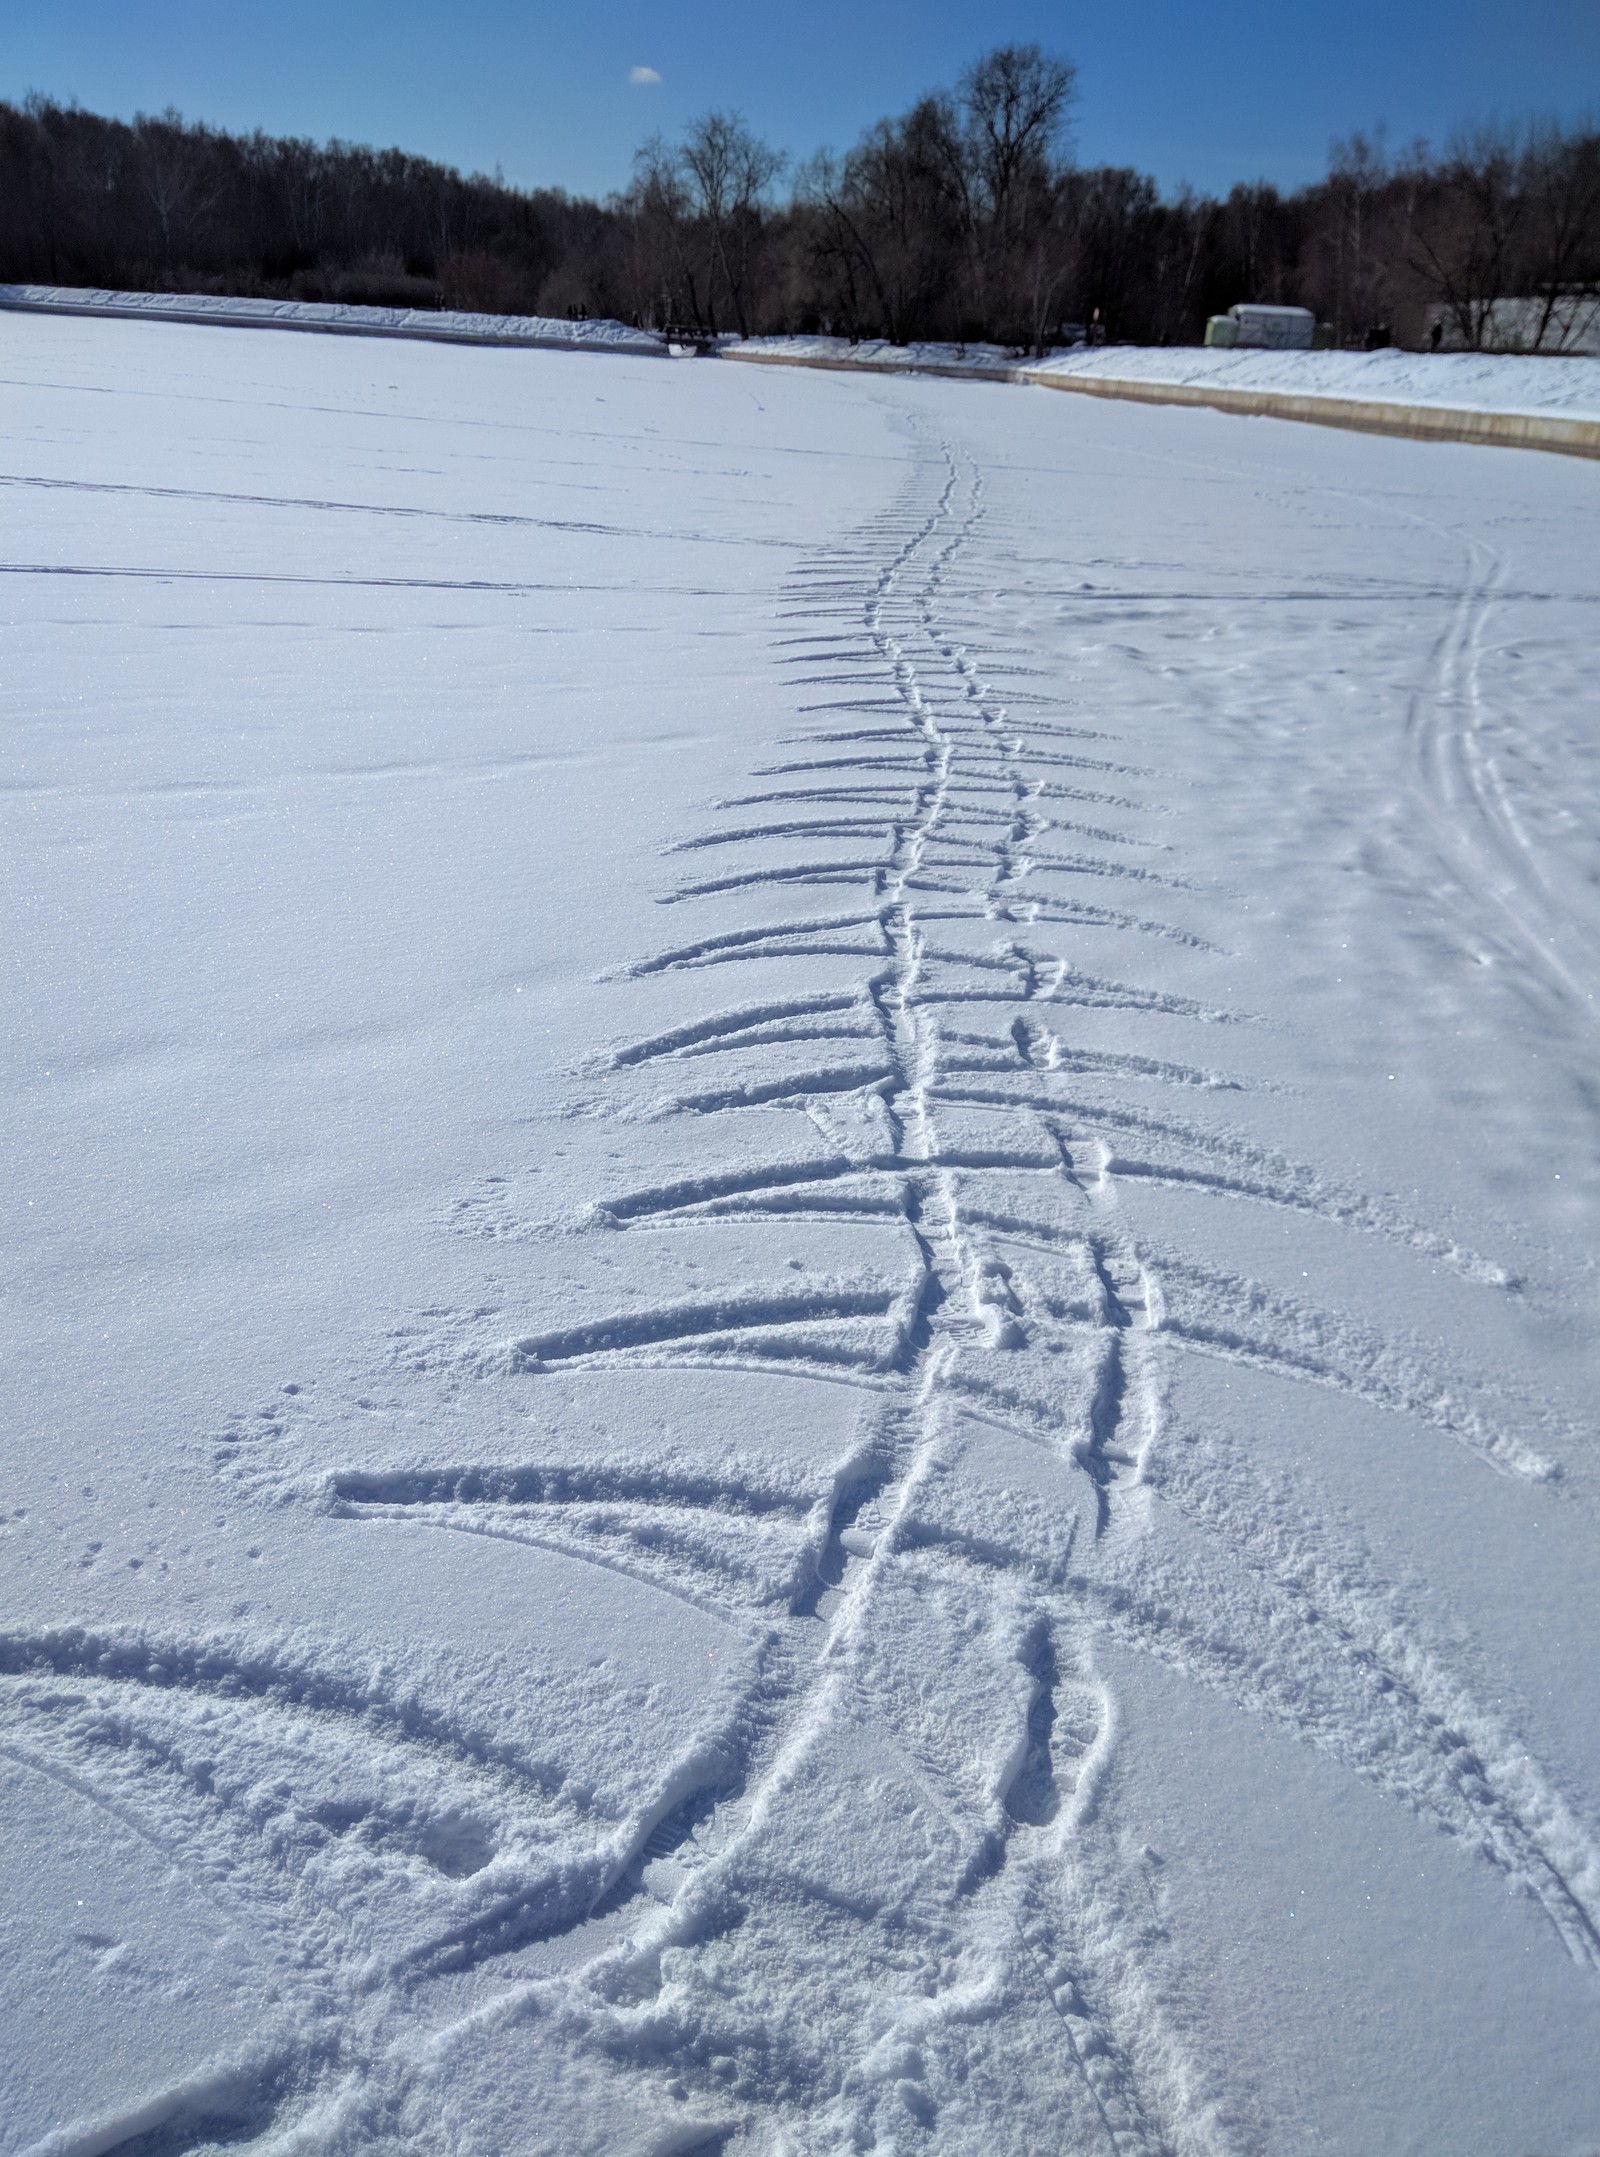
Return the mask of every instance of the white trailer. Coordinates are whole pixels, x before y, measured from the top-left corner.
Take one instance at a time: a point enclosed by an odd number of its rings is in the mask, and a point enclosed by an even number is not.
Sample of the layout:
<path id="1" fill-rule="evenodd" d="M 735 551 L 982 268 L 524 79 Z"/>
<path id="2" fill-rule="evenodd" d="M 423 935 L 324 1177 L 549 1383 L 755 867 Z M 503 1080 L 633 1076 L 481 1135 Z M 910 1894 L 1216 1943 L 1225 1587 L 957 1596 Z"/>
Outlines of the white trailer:
<path id="1" fill-rule="evenodd" d="M 1225 315 L 1209 318 L 1205 342 L 1211 346 L 1284 350 L 1313 348 L 1317 321 L 1312 310 L 1299 307 L 1240 302 Z"/>

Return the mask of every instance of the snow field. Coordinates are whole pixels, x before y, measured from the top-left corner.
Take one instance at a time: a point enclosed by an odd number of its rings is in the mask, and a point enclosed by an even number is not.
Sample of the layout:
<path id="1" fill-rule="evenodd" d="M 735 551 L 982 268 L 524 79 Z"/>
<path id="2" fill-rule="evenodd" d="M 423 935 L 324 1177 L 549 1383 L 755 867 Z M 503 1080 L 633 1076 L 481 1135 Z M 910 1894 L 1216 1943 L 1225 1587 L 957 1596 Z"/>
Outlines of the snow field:
<path id="1" fill-rule="evenodd" d="M 1592 479 L 1563 460 L 1243 426 L 1220 416 L 839 377 L 6 317 L 11 725 L 7 771 L 16 1153 L 1 1759 L 22 1865 L 8 1897 L 0 2149 L 321 2151 L 1371 2151 L 1581 2147 L 1600 2127 L 1600 1702 L 1594 1634 L 1593 1030 Z"/>

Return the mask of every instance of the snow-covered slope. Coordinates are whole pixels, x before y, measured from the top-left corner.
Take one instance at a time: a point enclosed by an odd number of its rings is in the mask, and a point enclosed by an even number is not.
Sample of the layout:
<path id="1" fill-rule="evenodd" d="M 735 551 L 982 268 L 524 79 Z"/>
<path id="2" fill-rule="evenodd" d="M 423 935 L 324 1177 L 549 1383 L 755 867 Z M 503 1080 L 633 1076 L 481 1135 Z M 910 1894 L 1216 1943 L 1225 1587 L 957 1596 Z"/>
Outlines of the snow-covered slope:
<path id="1" fill-rule="evenodd" d="M 499 344 L 600 352 L 619 351 L 664 356 L 667 348 L 661 338 L 610 319 L 575 320 L 358 305 L 349 303 L 231 297 L 201 294 L 131 292 L 93 288 L 0 284 L 0 309 L 185 323 L 209 323 L 474 344 Z"/>
<path id="2" fill-rule="evenodd" d="M 1582 420 L 1600 420 L 1600 358 L 1462 353 L 1419 354 L 1390 349 L 1371 353 L 1216 350 L 1205 348 L 1116 346 L 1056 351 L 1037 361 L 993 345 L 850 343 L 834 337 L 751 338 L 737 349 L 744 354 L 891 372 L 924 371 L 1010 378 L 1016 375 L 1227 389 Z"/>
<path id="3" fill-rule="evenodd" d="M 8 399 L 4 816 L 10 1150 L 0 1591 L 0 1792 L 10 1861 L 0 1919 L 0 2151 L 38 2154 L 761 2151 L 1315 2153 L 1583 2150 L 1600 2135 L 1600 1606 L 1596 1591 L 1594 998 L 1600 979 L 1592 659 L 1600 512 L 1582 464 L 943 383 L 292 337 L 0 316 Z"/>
<path id="4" fill-rule="evenodd" d="M 1260 352 L 1234 349 L 1117 347 L 1053 354 L 1040 371 L 1065 376 L 1170 383 L 1467 410 L 1600 420 L 1600 358 L 1466 353 L 1414 353 L 1391 349 L 1374 352 Z"/>

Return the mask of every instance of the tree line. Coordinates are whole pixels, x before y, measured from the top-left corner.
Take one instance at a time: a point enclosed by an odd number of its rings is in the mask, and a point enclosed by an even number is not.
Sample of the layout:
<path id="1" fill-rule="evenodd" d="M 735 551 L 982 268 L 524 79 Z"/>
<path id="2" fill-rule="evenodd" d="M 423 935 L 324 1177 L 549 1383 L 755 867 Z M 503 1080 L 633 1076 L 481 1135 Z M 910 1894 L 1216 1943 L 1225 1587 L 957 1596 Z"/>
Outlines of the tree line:
<path id="1" fill-rule="evenodd" d="M 1196 343 L 1208 316 L 1244 299 L 1310 306 L 1346 347 L 1390 341 L 1559 350 L 1600 294 L 1600 128 L 1540 121 L 1465 129 L 1437 152 L 1420 142 L 1392 155 L 1380 134 L 1334 144 L 1326 178 L 1296 191 L 1242 184 L 1221 200 L 1186 190 L 1169 198 L 1133 168 L 1078 166 L 1069 154 L 1074 68 L 1034 46 L 1006 46 L 980 57 L 954 85 L 873 126 L 845 156 L 822 153 L 795 169 L 731 112 L 707 113 L 673 143 L 656 136 L 637 152 L 630 187 L 602 202 L 461 172 L 397 150 L 222 132 L 169 113 L 120 122 L 37 97 L 0 106 L 0 281 L 275 296 L 544 315 L 601 315 L 706 334 L 796 332 L 1044 347 L 1089 332 L 1120 342 Z"/>

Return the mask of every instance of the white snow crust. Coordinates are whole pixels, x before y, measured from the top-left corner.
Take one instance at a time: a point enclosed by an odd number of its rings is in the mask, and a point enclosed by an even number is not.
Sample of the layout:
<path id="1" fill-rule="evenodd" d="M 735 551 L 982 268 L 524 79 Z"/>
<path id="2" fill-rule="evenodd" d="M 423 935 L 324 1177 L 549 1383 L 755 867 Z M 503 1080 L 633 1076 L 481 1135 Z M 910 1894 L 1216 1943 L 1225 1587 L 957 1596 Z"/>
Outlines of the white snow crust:
<path id="1" fill-rule="evenodd" d="M 1006 377 L 1021 369 L 1033 374 L 1255 390 L 1453 409 L 1540 415 L 1576 419 L 1600 419 L 1600 358 L 1458 353 L 1420 354 L 1391 349 L 1368 353 L 1327 351 L 1283 352 L 1181 347 L 1080 347 L 1034 359 L 997 346 L 919 343 L 897 346 L 877 341 L 790 337 L 745 340 L 743 349 L 898 372 L 934 369 Z"/>
<path id="2" fill-rule="evenodd" d="M 1600 499 L 1582 462 L 922 379 L 294 336 L 4 313 L 4 1109 L 9 1155 L 0 1513 L 0 2149 L 9 2157 L 556 2157 L 681 2152 L 1519 2157 L 1600 2147 L 1600 1598 L 1596 1346 Z"/>

